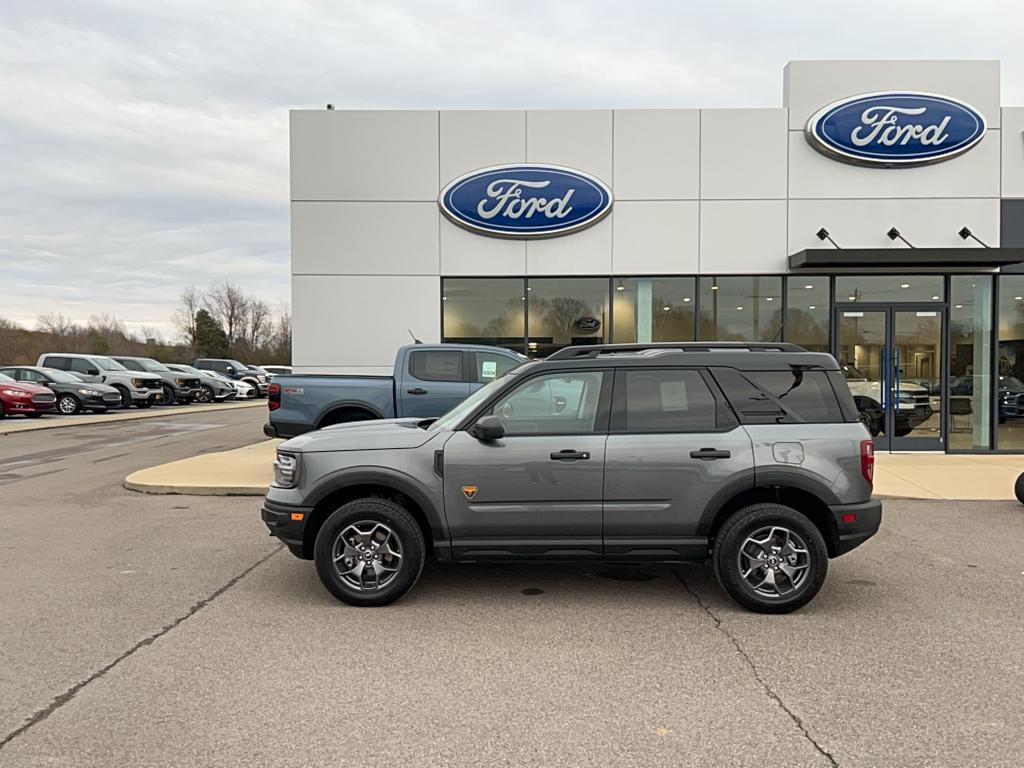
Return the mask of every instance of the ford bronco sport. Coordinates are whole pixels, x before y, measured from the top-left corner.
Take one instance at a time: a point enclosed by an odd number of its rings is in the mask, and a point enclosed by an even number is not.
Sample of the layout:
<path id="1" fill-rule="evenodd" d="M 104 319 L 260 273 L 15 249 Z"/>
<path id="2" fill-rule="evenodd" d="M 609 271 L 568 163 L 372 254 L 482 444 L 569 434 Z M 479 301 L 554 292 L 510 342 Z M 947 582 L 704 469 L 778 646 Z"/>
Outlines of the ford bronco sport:
<path id="1" fill-rule="evenodd" d="M 298 557 L 313 560 L 322 583 L 336 598 L 352 605 L 385 605 L 399 598 L 416 583 L 427 555 L 445 561 L 590 560 L 667 563 L 710 560 L 721 586 L 741 605 L 758 612 L 785 613 L 807 604 L 823 585 L 830 559 L 851 551 L 878 531 L 882 504 L 871 499 L 875 450 L 835 358 L 790 344 L 681 343 L 568 347 L 540 361 L 526 363 L 484 386 L 438 420 L 398 419 L 337 425 L 296 437 L 278 446 L 274 481 L 263 504 L 262 520 Z"/>

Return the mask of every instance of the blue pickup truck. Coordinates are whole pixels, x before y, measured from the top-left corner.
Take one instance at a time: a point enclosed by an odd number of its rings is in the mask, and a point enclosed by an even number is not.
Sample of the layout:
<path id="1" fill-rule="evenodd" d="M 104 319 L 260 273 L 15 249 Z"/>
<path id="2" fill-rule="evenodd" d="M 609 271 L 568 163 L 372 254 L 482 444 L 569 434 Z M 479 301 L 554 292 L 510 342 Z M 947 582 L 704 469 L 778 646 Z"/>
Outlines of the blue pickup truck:
<path id="1" fill-rule="evenodd" d="M 434 418 L 448 411 L 481 386 L 503 375 L 527 360 L 525 356 L 504 348 L 474 345 L 446 344 L 411 344 L 398 349 L 392 376 L 302 374 L 277 376 L 270 385 L 268 395 L 269 420 L 264 426 L 264 432 L 268 437 L 288 438 L 327 426 L 346 422 L 405 417 Z"/>

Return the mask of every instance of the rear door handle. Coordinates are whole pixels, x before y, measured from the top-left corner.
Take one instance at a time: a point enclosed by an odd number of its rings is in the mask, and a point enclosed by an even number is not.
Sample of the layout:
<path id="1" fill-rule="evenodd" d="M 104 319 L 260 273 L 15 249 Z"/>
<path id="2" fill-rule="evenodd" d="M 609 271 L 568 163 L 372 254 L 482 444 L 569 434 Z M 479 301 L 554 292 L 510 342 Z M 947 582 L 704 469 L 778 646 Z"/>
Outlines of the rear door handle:
<path id="1" fill-rule="evenodd" d="M 425 389 L 420 387 L 416 387 L 407 390 L 407 393 L 413 395 L 424 395 L 429 392 Z"/>
<path id="2" fill-rule="evenodd" d="M 695 459 L 706 460 L 724 459 L 731 458 L 731 452 L 727 450 L 720 450 L 709 448 L 701 448 L 703 449 L 692 451 L 690 453 L 690 457 Z"/>
<path id="3" fill-rule="evenodd" d="M 566 461 L 585 460 L 590 459 L 590 453 L 577 451 L 570 449 L 566 449 L 557 452 L 553 452 L 549 455 L 551 460 L 562 461 Z"/>

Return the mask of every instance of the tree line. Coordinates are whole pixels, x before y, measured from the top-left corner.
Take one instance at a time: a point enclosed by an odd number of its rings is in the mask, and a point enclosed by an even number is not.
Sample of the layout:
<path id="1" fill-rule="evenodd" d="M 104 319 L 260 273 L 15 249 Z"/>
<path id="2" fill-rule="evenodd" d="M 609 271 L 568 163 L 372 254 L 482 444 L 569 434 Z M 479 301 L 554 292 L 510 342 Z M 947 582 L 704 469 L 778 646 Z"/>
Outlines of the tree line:
<path id="1" fill-rule="evenodd" d="M 196 357 L 235 358 L 247 363 L 289 365 L 291 361 L 291 317 L 289 309 L 283 305 L 276 310 L 266 301 L 244 293 L 236 284 L 225 281 L 205 288 L 190 286 L 183 290 L 171 319 L 178 334 L 177 338 L 165 340 L 157 329 L 143 326 L 137 333 L 130 332 L 123 321 L 110 314 L 94 315 L 83 325 L 59 313 L 48 313 L 38 316 L 35 328 L 29 329 L 0 316 L 0 364 L 34 364 L 42 353 L 59 352 L 153 357 L 163 362 L 191 363 Z"/>

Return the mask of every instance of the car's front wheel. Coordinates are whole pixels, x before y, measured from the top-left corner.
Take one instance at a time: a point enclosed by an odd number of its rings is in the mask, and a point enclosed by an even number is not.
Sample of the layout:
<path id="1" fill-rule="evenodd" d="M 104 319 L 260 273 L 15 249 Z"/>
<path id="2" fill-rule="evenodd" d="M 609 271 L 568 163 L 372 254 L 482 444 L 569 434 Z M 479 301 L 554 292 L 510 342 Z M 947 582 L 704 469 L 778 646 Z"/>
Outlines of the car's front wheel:
<path id="1" fill-rule="evenodd" d="M 318 533 L 314 549 L 314 558 L 317 572 L 323 584 L 334 597 L 353 606 L 382 606 L 397 600 L 412 588 L 418 579 L 425 560 L 425 544 L 422 532 L 415 520 L 401 505 L 383 498 L 370 497 L 349 501 L 330 515 Z"/>
<path id="2" fill-rule="evenodd" d="M 177 399 L 175 391 L 168 385 L 164 384 L 162 387 L 162 400 L 157 404 L 167 406 L 174 405 Z"/>
<path id="3" fill-rule="evenodd" d="M 60 413 L 66 415 L 72 415 L 77 413 L 81 410 L 81 405 L 78 399 L 73 394 L 63 394 L 58 400 L 57 406 Z"/>
<path id="4" fill-rule="evenodd" d="M 128 389 L 122 386 L 118 386 L 117 389 L 121 399 L 120 408 L 127 410 L 132 406 L 133 402 L 131 395 Z"/>
<path id="5" fill-rule="evenodd" d="M 807 604 L 819 591 L 826 577 L 828 566 L 828 552 L 820 531 L 806 516 L 788 506 L 772 503 L 760 503 L 738 510 L 725 523 L 716 538 L 713 555 L 714 570 L 721 586 L 742 606 L 759 613 L 789 613 Z"/>
<path id="6" fill-rule="evenodd" d="M 210 403 L 215 401 L 215 395 L 213 389 L 207 385 L 203 385 L 200 392 L 198 399 L 200 403 Z"/>

